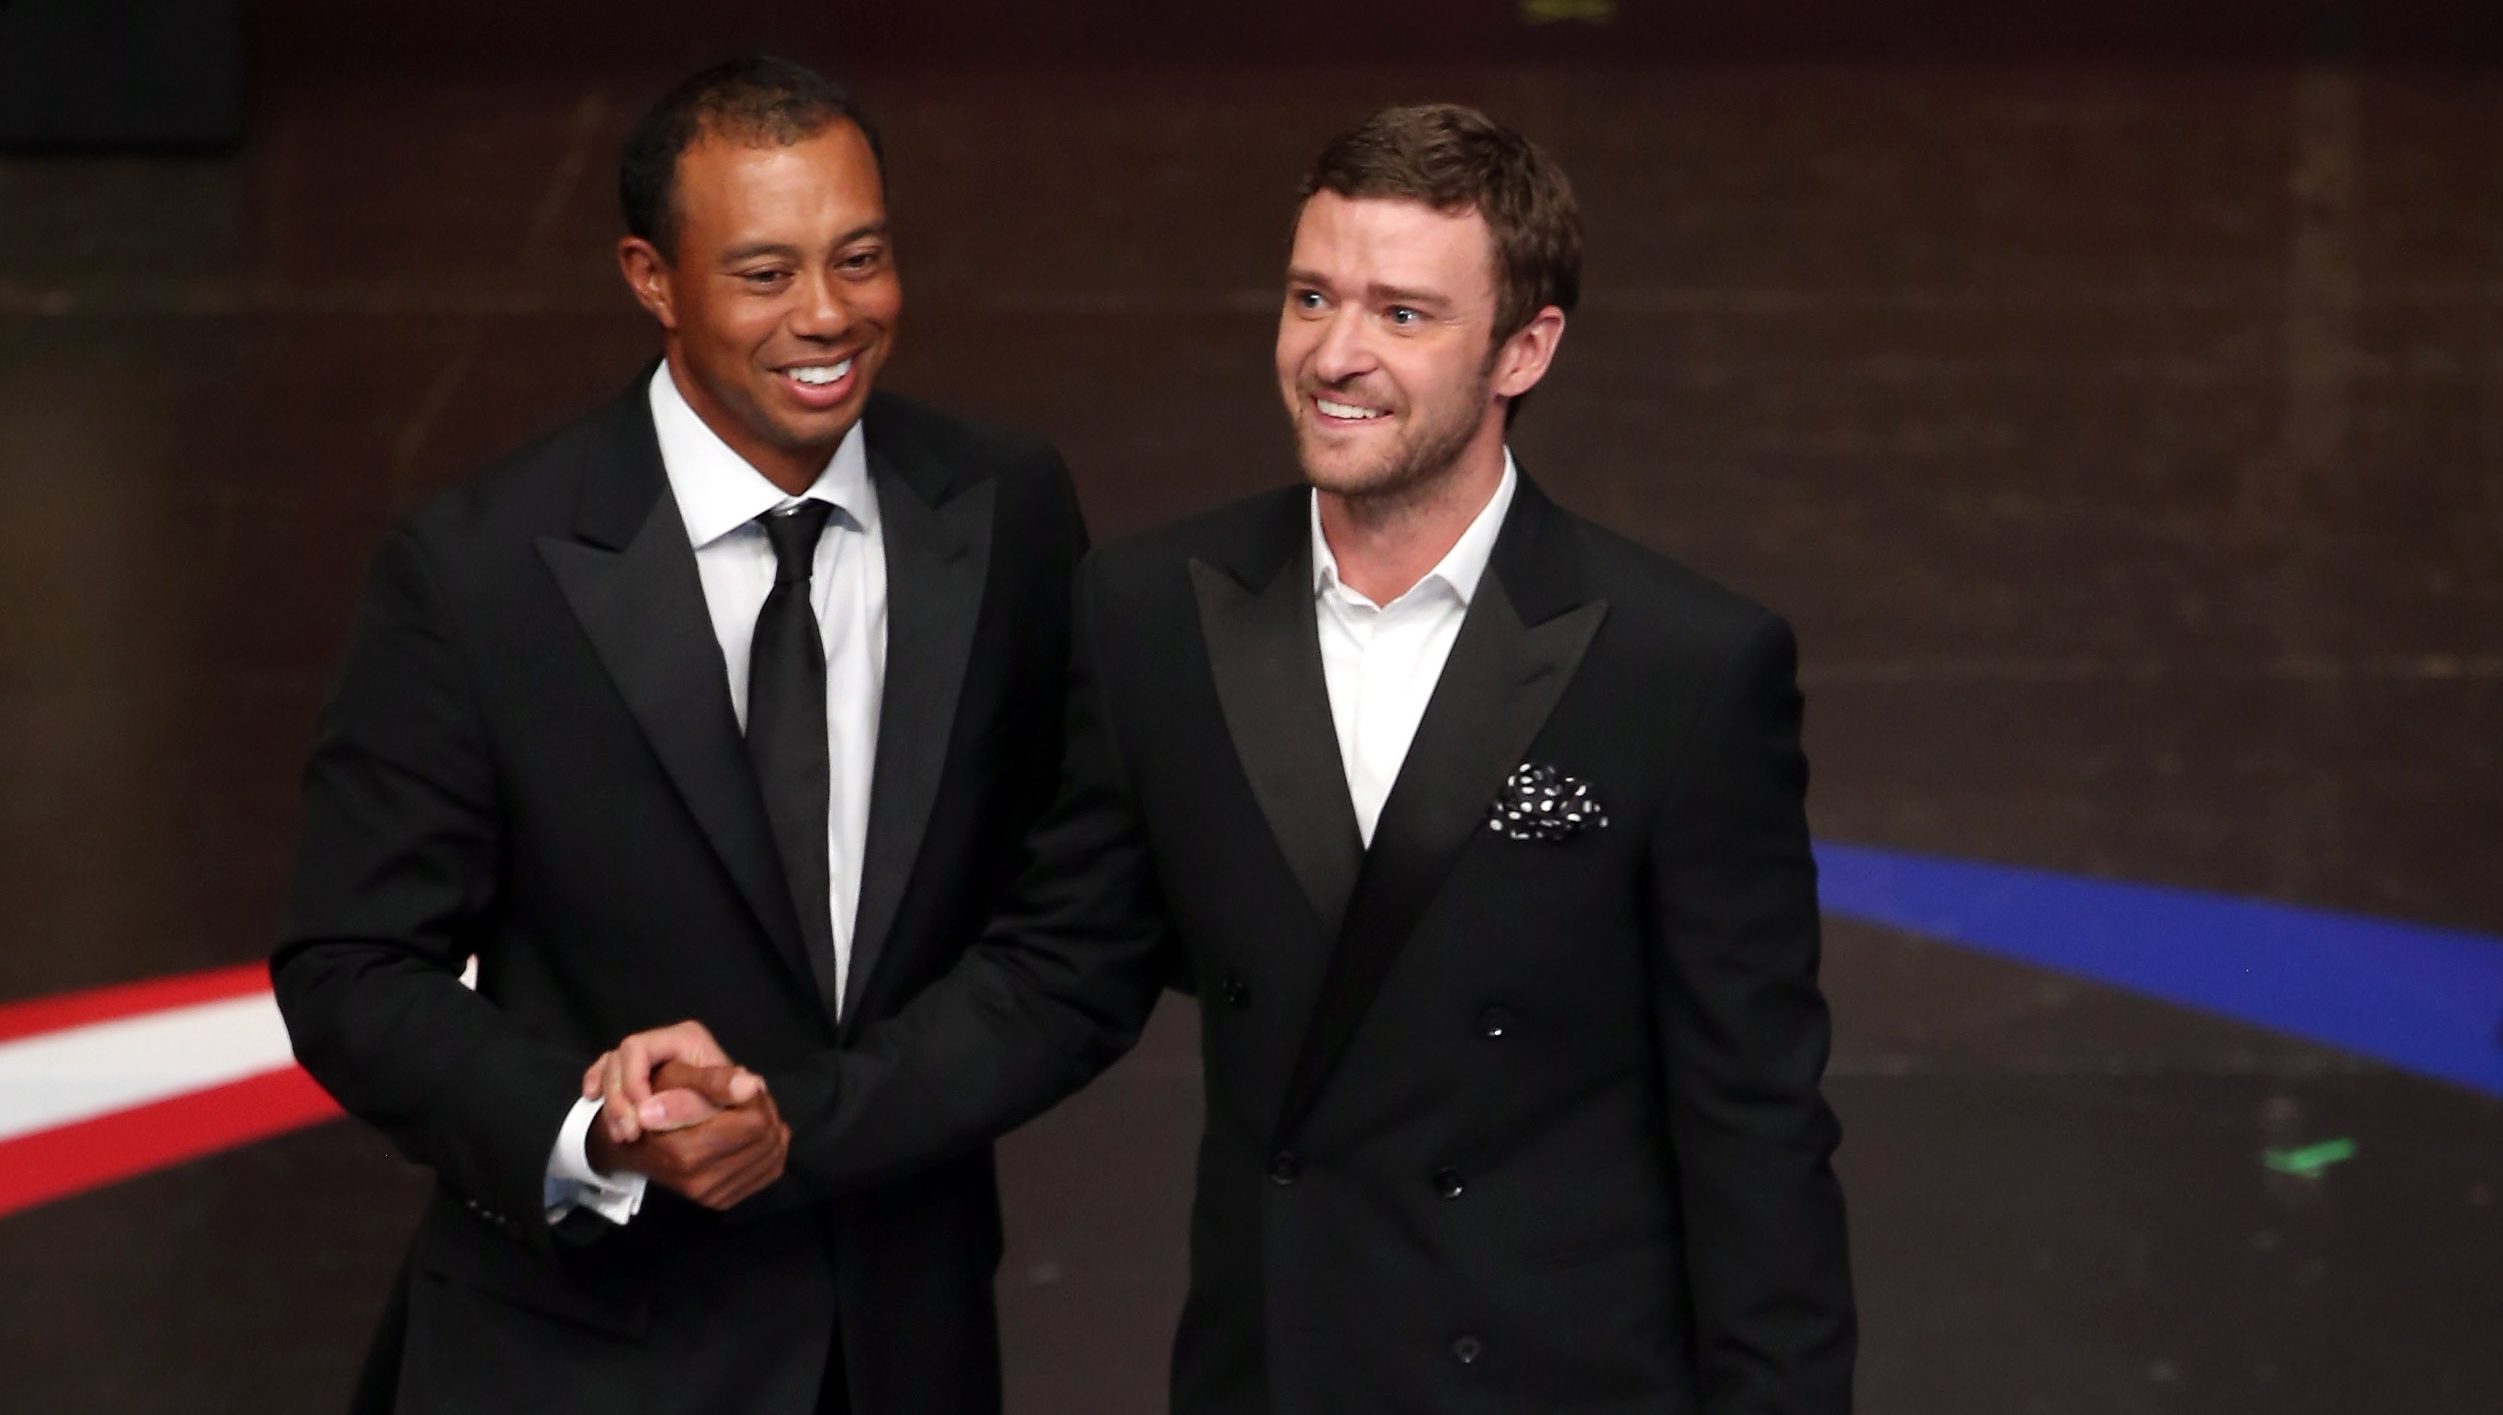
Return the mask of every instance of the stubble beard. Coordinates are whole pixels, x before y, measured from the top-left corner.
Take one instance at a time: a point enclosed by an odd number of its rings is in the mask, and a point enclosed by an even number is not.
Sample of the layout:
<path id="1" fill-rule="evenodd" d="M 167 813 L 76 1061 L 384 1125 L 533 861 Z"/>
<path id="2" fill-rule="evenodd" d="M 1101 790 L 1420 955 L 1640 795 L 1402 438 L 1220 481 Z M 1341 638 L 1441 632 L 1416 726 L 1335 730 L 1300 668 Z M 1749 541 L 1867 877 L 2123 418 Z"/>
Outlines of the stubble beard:
<path id="1" fill-rule="evenodd" d="M 1295 416 L 1299 457 L 1308 484 L 1342 499 L 1350 512 L 1363 519 L 1395 515 L 1403 509 L 1427 500 L 1452 470 L 1478 429 L 1478 414 L 1491 392 L 1491 371 L 1479 376 L 1467 399 L 1453 405 L 1453 416 L 1437 422 L 1410 421 L 1402 436 L 1370 463 L 1347 470 L 1324 465 L 1309 394 L 1299 394 Z"/>

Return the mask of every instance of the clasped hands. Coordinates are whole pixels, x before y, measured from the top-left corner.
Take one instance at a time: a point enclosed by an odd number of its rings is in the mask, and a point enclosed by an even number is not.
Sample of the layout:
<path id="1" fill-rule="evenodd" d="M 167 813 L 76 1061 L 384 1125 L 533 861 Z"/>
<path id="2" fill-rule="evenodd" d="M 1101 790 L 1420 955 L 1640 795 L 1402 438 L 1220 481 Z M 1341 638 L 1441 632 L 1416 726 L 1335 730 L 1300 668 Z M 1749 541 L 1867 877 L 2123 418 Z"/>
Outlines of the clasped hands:
<path id="1" fill-rule="evenodd" d="M 791 1138 L 761 1077 L 734 1064 L 701 1023 L 689 1021 L 629 1036 L 584 1071 L 582 1096 L 602 1103 L 585 1142 L 590 1162 L 600 1173 L 636 1172 L 706 1208 L 725 1211 L 772 1184 L 782 1174 Z"/>

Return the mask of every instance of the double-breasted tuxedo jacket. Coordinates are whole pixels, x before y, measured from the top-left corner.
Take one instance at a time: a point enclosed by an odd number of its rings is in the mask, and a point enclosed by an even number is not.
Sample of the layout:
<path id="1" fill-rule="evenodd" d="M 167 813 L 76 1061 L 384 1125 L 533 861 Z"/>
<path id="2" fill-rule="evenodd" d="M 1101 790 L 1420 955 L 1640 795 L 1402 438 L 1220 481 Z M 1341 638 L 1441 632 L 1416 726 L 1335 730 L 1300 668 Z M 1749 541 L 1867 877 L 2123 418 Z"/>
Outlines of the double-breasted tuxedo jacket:
<path id="1" fill-rule="evenodd" d="M 829 1014 L 770 835 L 682 520 L 668 488 L 640 378 L 619 401 L 444 495 L 407 521 L 381 550 L 308 768 L 300 856 L 273 977 L 300 1059 L 344 1105 L 438 1175 L 366 1381 L 371 1405 L 408 1411 L 793 1412 L 811 1410 L 831 1354 L 840 1352 L 856 1411 L 993 1415 L 1000 1399 L 992 1288 L 1001 1235 L 988 1149 L 969 1145 L 909 1182 L 809 1195 L 787 1180 L 722 1217 L 655 1190 L 623 1229 L 583 1213 L 552 1229 L 540 1207 L 548 1154 L 590 1060 L 627 1033 L 694 1017 L 739 1061 L 765 1071 L 835 1049 L 948 969 L 997 906 L 1056 773 L 1071 580 L 1085 533 L 1057 455 L 883 394 L 868 403 L 863 430 L 886 543 L 889 641 L 856 926 L 840 1029 Z M 474 955 L 476 992 L 457 980 Z"/>
<path id="2" fill-rule="evenodd" d="M 812 1186 L 875 1181 L 972 1145 L 1078 1084 L 1128 1046 L 1176 961 L 1198 986 L 1207 1110 L 1190 1235 L 1191 1280 L 1173 1355 L 1173 1409 L 1186 1415 L 1385 1415 L 1389 1412 L 1839 1412 L 1847 1409 L 1855 1332 L 1841 1200 L 1830 1166 L 1838 1128 L 1818 1089 L 1828 1047 L 1791 632 L 1772 614 L 1558 508 L 1524 479 L 1368 848 L 1361 843 L 1337 747 L 1316 636 L 1307 491 L 1279 491 L 1098 554 L 1080 574 L 1062 787 L 1010 909 L 955 971 L 848 1051 L 774 1080 L 797 1131 L 791 1165 Z M 1580 796 L 1580 827 L 1524 826 L 1517 768 Z"/>

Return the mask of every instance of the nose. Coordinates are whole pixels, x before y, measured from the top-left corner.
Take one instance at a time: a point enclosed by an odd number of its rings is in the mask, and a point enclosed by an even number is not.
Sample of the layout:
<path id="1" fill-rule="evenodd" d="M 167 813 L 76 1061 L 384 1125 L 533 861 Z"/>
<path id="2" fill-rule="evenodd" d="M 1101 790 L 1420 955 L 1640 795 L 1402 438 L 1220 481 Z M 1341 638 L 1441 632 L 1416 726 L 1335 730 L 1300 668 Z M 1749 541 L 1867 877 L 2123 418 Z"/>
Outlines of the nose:
<path id="1" fill-rule="evenodd" d="M 1350 304 L 1334 310 L 1318 332 L 1319 342 L 1312 351 L 1311 368 L 1313 376 L 1324 383 L 1339 384 L 1370 371 L 1375 363 L 1365 337 L 1364 311 Z"/>
<path id="2" fill-rule="evenodd" d="M 829 272 L 815 272 L 798 280 L 795 303 L 788 318 L 791 331 L 801 338 L 823 341 L 839 338 L 849 326 L 849 308 L 843 297 L 839 281 Z"/>

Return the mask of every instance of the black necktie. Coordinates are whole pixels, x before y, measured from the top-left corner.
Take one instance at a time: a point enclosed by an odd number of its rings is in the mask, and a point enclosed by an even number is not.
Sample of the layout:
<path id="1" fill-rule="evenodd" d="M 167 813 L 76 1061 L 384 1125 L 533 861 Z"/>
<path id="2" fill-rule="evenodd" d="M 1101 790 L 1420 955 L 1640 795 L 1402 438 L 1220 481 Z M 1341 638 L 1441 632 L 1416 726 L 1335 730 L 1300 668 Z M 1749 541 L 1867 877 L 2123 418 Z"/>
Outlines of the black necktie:
<path id="1" fill-rule="evenodd" d="M 776 554 L 776 580 L 758 615 L 751 644 L 746 743 L 797 912 L 811 968 L 830 1019 L 838 1009 L 831 926 L 828 828 L 830 789 L 826 670 L 819 622 L 809 599 L 815 548 L 834 507 L 823 501 L 805 500 L 790 508 L 759 517 Z"/>

